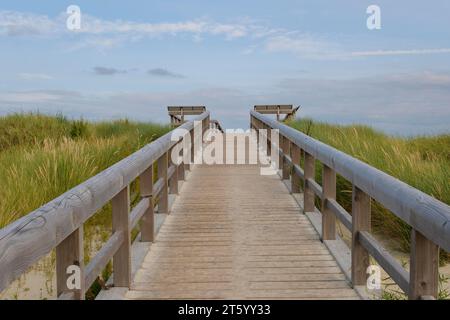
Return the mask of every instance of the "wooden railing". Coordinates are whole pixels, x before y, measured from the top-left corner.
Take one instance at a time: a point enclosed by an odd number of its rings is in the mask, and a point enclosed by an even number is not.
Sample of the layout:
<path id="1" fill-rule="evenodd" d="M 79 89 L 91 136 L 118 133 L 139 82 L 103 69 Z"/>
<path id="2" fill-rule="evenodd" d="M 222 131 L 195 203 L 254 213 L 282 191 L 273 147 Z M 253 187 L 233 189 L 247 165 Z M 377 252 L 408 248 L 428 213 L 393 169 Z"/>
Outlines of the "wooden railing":
<path id="1" fill-rule="evenodd" d="M 373 257 L 403 291 L 412 299 L 437 298 L 438 288 L 439 246 L 446 251 L 450 251 L 450 207 L 426 194 L 350 156 L 255 111 L 251 111 L 251 127 L 257 130 L 266 129 L 268 138 L 272 129 L 279 129 L 279 145 L 273 141 L 268 143 L 268 153 L 273 148 L 278 148 L 280 156 L 280 167 L 284 179 L 291 179 L 293 193 L 300 193 L 300 181 L 303 181 L 304 203 L 304 212 L 315 212 L 315 196 L 321 200 L 322 225 L 322 240 L 336 240 L 336 217 L 351 233 L 351 281 L 354 286 L 366 285 L 369 256 Z M 374 199 L 399 218 L 412 227 L 410 262 L 409 272 L 371 235 L 371 199 Z M 352 197 L 352 211 L 351 216 L 336 200 L 336 173 L 353 184 Z M 315 181 L 315 164 L 317 160 L 323 165 L 322 180 L 321 185 Z M 300 154 L 304 154 L 303 167 L 301 167 Z"/>
<path id="2" fill-rule="evenodd" d="M 133 154 L 32 212 L 0 230 L 0 292 L 40 259 L 56 249 L 56 279 L 58 297 L 66 299 L 83 299 L 87 290 L 106 266 L 109 261 L 113 259 L 113 281 L 115 287 L 129 287 L 131 282 L 131 231 L 140 222 L 141 241 L 152 242 L 154 238 L 154 209 L 157 205 L 158 213 L 169 213 L 168 200 L 168 193 L 178 194 L 178 180 L 184 180 L 185 172 L 189 167 L 199 146 L 204 132 L 209 126 L 210 116 L 209 112 L 205 112 L 196 118 L 182 125 L 175 130 L 185 129 L 196 142 L 187 146 L 190 151 L 190 162 L 176 165 L 170 161 L 171 151 L 182 140 L 172 141 L 173 130 Z M 112 235 L 88 264 L 84 266 L 83 247 L 83 224 L 110 200 L 112 205 Z M 69 290 L 67 286 L 68 266 L 79 266 L 81 278 L 81 288 Z M 130 183 L 139 178 L 141 199 L 134 208 L 130 208 Z M 194 121 L 202 121 L 202 131 L 200 136 L 194 136 Z M 157 167 L 157 178 L 153 179 L 153 167 L 155 163 Z"/>

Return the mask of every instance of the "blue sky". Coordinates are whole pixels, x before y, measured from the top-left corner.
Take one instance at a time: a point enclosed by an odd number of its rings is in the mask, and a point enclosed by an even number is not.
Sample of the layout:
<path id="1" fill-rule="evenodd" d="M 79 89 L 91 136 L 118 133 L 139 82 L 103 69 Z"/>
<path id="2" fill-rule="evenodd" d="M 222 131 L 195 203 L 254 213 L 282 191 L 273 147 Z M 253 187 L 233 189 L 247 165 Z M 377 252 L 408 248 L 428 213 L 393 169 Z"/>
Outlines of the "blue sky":
<path id="1" fill-rule="evenodd" d="M 0 114 L 34 109 L 51 113 L 61 112 L 69 116 L 93 119 L 112 119 L 124 117 L 146 121 L 167 122 L 166 105 L 206 105 L 227 128 L 248 127 L 248 110 L 255 104 L 288 104 L 303 105 L 299 115 L 336 123 L 365 123 L 394 134 L 426 134 L 450 131 L 450 1 L 374 1 L 354 0 L 332 1 L 184 1 L 16 1 L 0 1 Z M 81 31 L 71 31 L 66 28 L 66 9 L 71 3 L 81 8 Z M 368 30 L 366 8 L 373 3 L 381 8 L 381 30 Z"/>

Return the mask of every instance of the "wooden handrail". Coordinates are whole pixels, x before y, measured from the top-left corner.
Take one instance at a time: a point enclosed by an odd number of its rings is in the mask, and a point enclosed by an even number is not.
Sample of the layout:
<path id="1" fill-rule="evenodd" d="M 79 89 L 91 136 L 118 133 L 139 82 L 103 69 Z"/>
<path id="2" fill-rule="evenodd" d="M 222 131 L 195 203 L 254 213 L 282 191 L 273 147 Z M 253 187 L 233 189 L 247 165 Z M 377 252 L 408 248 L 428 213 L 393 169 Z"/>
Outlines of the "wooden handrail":
<path id="1" fill-rule="evenodd" d="M 168 179 L 173 176 L 184 178 L 184 166 L 190 165 L 182 163 L 178 166 L 183 168 L 182 175 L 178 173 L 176 166 L 167 166 L 168 152 L 182 140 L 172 141 L 173 130 L 145 146 L 141 149 L 53 200 L 0 230 L 0 291 L 4 290 L 11 282 L 27 271 L 29 267 L 56 248 L 57 266 L 57 289 L 59 297 L 83 299 L 86 288 L 93 282 L 101 269 L 114 257 L 114 286 L 130 286 L 130 231 L 142 219 L 142 240 L 153 241 L 153 208 L 156 204 L 154 193 L 159 193 L 159 211 L 167 213 Z M 109 201 L 112 201 L 113 219 L 113 234 L 103 247 L 86 268 L 83 262 L 83 224 Z M 81 268 L 82 285 L 80 290 L 68 291 L 66 287 L 66 268 L 74 263 Z M 129 200 L 129 184 L 139 177 L 141 181 L 141 195 L 143 199 L 131 210 Z M 209 126 L 210 113 L 206 111 L 199 116 L 175 129 L 183 129 L 192 132 L 194 128 L 194 121 L 201 121 L 204 129 Z M 153 186 L 152 169 L 154 162 L 158 162 L 158 180 Z"/>
<path id="2" fill-rule="evenodd" d="M 290 127 L 262 115 L 255 111 L 251 111 L 252 116 L 273 128 L 278 129 L 280 133 L 316 159 L 331 168 L 382 204 L 397 216 L 447 251 L 450 251 L 450 206 L 369 165 L 334 148 L 310 137 Z"/>
<path id="3" fill-rule="evenodd" d="M 303 180 L 304 194 L 304 212 L 315 211 L 314 199 L 317 195 L 322 201 L 322 234 L 323 240 L 333 239 L 335 220 L 328 217 L 330 213 L 337 217 L 352 234 L 352 285 L 362 285 L 366 276 L 369 254 L 376 260 L 412 300 L 427 296 L 437 297 L 438 288 L 438 269 L 439 247 L 450 252 L 450 206 L 361 161 L 279 122 L 271 119 L 255 111 L 250 111 L 251 119 L 251 127 L 257 130 L 263 129 L 270 130 L 275 129 L 279 130 L 280 146 L 275 145 L 273 141 L 268 142 L 268 147 L 278 148 L 283 163 L 287 162 L 290 166 L 291 180 L 298 179 Z M 411 252 L 411 270 L 409 274 L 370 234 L 370 208 L 371 198 L 377 201 L 395 215 L 412 227 Z M 352 216 L 339 204 L 334 197 L 335 180 L 336 173 L 353 183 Z M 299 148 L 304 155 L 304 168 L 301 168 L 298 156 L 294 162 L 289 154 L 285 154 L 286 139 L 290 141 L 292 150 Z M 316 160 L 322 163 L 324 169 L 322 187 L 314 179 L 314 164 Z"/>

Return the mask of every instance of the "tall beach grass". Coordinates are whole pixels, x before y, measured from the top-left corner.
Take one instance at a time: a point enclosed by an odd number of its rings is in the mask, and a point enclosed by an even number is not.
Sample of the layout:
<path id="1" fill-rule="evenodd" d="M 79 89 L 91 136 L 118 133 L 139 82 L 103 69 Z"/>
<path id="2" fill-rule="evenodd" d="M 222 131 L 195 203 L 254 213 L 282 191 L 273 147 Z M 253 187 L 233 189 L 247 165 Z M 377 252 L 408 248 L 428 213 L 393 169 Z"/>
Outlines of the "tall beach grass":
<path id="1" fill-rule="evenodd" d="M 343 126 L 317 122 L 310 119 L 304 119 L 290 122 L 289 125 L 313 137 L 373 166 L 426 193 L 445 203 L 450 204 L 450 134 L 446 134 L 434 136 L 424 136 L 407 138 L 390 136 L 366 126 L 356 125 Z M 379 203 L 373 202 L 372 215 L 372 221 L 375 232 L 381 233 L 389 239 L 394 248 L 404 251 L 409 251 L 410 241 L 410 228 L 398 218 L 384 208 Z M 337 200 L 351 213 L 351 193 L 352 187 L 349 182 L 338 176 L 337 183 Z M 316 173 L 318 181 L 320 181 L 321 173 L 319 166 Z"/>
<path id="2" fill-rule="evenodd" d="M 71 120 L 61 115 L 51 116 L 35 113 L 16 114 L 0 117 L 0 188 L 0 228 L 25 215 L 129 155 L 163 134 L 169 131 L 169 127 L 155 124 L 134 122 L 125 119 L 108 122 L 89 122 L 82 119 Z M 84 229 L 84 243 L 85 261 L 86 263 L 108 238 L 111 233 L 111 206 L 107 204 L 86 222 Z M 134 202 L 138 200 L 137 183 L 131 185 L 131 198 Z M 54 270 L 54 255 L 50 255 L 50 260 L 45 263 L 47 269 Z M 96 294 L 91 290 L 86 294 L 92 297 Z M 98 290 L 98 282 L 93 285 Z M 47 274 L 51 278 L 52 272 Z"/>
<path id="3" fill-rule="evenodd" d="M 110 122 L 93 123 L 82 120 L 69 120 L 62 116 L 49 116 L 37 113 L 15 114 L 0 118 L 0 178 L 1 184 L 0 191 L 0 228 L 35 209 L 108 167 L 132 153 L 170 129 L 165 126 L 121 120 Z"/>

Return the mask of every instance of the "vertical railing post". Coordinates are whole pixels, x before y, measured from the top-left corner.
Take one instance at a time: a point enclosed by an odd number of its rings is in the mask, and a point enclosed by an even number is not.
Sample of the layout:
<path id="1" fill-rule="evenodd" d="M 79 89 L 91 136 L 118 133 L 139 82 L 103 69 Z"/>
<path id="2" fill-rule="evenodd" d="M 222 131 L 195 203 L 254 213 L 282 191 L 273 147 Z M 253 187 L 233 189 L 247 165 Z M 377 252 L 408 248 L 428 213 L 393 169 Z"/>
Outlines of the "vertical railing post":
<path id="1" fill-rule="evenodd" d="M 411 233 L 410 273 L 410 280 L 409 299 L 419 299 L 423 296 L 433 296 L 437 299 L 439 287 L 439 247 L 428 239 L 418 231 L 413 229 Z"/>
<path id="2" fill-rule="evenodd" d="M 73 232 L 56 247 L 56 274 L 57 296 L 59 297 L 62 293 L 73 292 L 74 296 L 74 299 L 80 300 L 84 300 L 85 296 L 84 258 L 83 239 L 83 227 L 82 225 Z M 78 267 L 80 279 L 73 277 L 73 281 L 79 281 L 79 289 L 76 288 L 78 283 L 71 283 L 75 289 L 69 289 L 68 282 L 68 277 L 76 272 L 76 267 Z M 73 266 L 75 270 L 69 269 Z"/>
<path id="3" fill-rule="evenodd" d="M 114 286 L 119 287 L 129 287 L 131 283 L 131 246 L 129 224 L 130 197 L 129 192 L 129 186 L 127 186 L 119 192 L 111 201 L 112 207 L 112 224 L 113 232 L 122 232 L 124 239 L 121 245 L 113 257 L 113 274 Z"/>
<path id="4" fill-rule="evenodd" d="M 196 151 L 195 149 L 197 142 L 196 144 L 195 137 L 196 139 L 194 132 L 194 128 L 192 128 L 192 130 L 190 132 L 191 141 L 190 154 L 190 169 L 188 170 L 192 170 L 193 164 L 194 166 L 195 152 Z"/>
<path id="5" fill-rule="evenodd" d="M 313 190 L 308 186 L 308 182 L 307 181 L 309 178 L 314 179 L 315 173 L 315 160 L 313 156 L 306 152 L 305 151 L 304 170 L 304 212 L 313 212 L 315 208 L 314 199 L 315 199 L 315 195 Z"/>
<path id="6" fill-rule="evenodd" d="M 288 162 L 284 155 L 290 156 L 290 140 L 286 137 L 284 135 L 281 141 L 282 143 L 282 148 L 283 152 L 282 161 L 283 164 L 282 169 L 282 179 L 285 180 L 289 179 L 290 177 L 290 167 Z"/>
<path id="7" fill-rule="evenodd" d="M 190 171 L 193 161 L 193 150 L 194 142 L 193 138 L 194 133 L 194 129 L 192 128 L 186 135 L 185 139 L 189 139 L 191 143 L 187 143 L 183 145 L 186 147 L 186 150 L 183 150 L 183 160 L 184 158 L 184 151 L 187 153 L 186 158 L 189 159 L 187 163 L 185 161 L 184 163 L 184 167 L 185 171 Z"/>
<path id="8" fill-rule="evenodd" d="M 205 136 L 204 136 L 207 131 L 209 130 L 210 124 L 210 115 L 209 115 L 204 119 L 204 123 L 202 135 L 202 142 L 207 142 L 204 140 Z"/>
<path id="9" fill-rule="evenodd" d="M 140 192 L 142 198 L 148 198 L 149 202 L 149 206 L 143 216 L 141 220 L 140 228 L 141 234 L 141 241 L 146 242 L 154 242 L 154 215 L 153 182 L 153 165 L 150 165 L 140 176 L 139 183 L 140 181 Z"/>
<path id="10" fill-rule="evenodd" d="M 259 139 L 259 130 L 260 126 L 258 120 L 252 116 L 251 117 L 253 125 L 253 129 L 255 130 L 256 134 L 257 146 L 259 150 L 260 137 Z"/>
<path id="11" fill-rule="evenodd" d="M 336 199 L 336 174 L 334 170 L 324 164 L 323 165 L 322 180 L 322 184 L 323 196 L 321 200 L 322 218 L 322 240 L 336 240 L 336 218 L 333 212 L 327 207 L 326 203 L 328 199 Z"/>
<path id="12" fill-rule="evenodd" d="M 370 263 L 369 258 L 369 253 L 359 241 L 359 232 L 364 231 L 370 231 L 371 227 L 371 200 L 369 195 L 355 186 L 353 186 L 352 197 L 352 239 L 351 262 L 351 269 L 352 283 L 354 286 L 365 285 L 367 277 L 366 271 Z"/>
<path id="13" fill-rule="evenodd" d="M 294 165 L 300 165 L 300 159 L 301 153 L 300 149 L 295 143 L 291 142 L 291 148 L 290 146 L 291 152 L 292 166 L 291 187 L 291 192 L 294 193 L 300 193 L 300 185 L 301 181 L 300 177 L 296 174 L 294 169 Z"/>
<path id="14" fill-rule="evenodd" d="M 182 160 L 182 161 L 178 166 L 178 171 L 177 169 L 178 175 L 178 181 L 185 180 L 185 171 L 184 156 L 184 151 L 183 147 L 184 145 L 183 141 L 182 141 L 177 143 L 182 146 L 179 148 L 181 148 L 179 156 Z"/>
<path id="15" fill-rule="evenodd" d="M 282 171 L 282 175 L 283 175 L 284 159 L 284 149 L 283 151 L 284 143 L 284 135 L 283 137 L 280 133 L 279 135 L 279 139 L 277 147 L 278 147 L 278 154 L 281 150 L 281 155 L 279 155 L 280 159 L 279 157 L 280 160 L 278 164 L 278 169 Z"/>
<path id="16" fill-rule="evenodd" d="M 261 140 L 259 138 L 259 130 L 261 127 L 261 126 L 258 120 L 254 118 L 253 119 L 255 122 L 256 138 L 257 143 L 258 141 L 258 148 L 259 150 L 259 145 L 261 142 Z"/>
<path id="17" fill-rule="evenodd" d="M 162 178 L 164 184 L 162 190 L 159 195 L 158 208 L 158 213 L 169 213 L 168 206 L 168 179 L 167 175 L 168 165 L 168 155 L 166 151 L 159 159 L 158 158 L 157 165 L 158 179 Z"/>
<path id="18" fill-rule="evenodd" d="M 168 167 L 171 167 L 173 164 L 175 168 L 175 170 L 169 180 L 169 194 L 178 194 L 178 166 L 174 165 L 172 160 L 172 152 L 173 146 L 168 152 Z"/>

